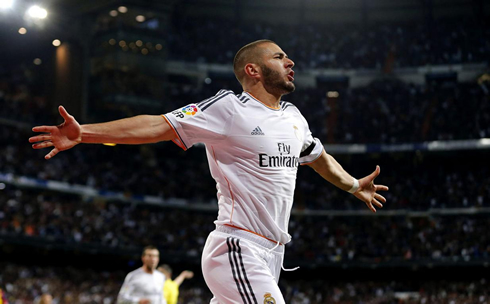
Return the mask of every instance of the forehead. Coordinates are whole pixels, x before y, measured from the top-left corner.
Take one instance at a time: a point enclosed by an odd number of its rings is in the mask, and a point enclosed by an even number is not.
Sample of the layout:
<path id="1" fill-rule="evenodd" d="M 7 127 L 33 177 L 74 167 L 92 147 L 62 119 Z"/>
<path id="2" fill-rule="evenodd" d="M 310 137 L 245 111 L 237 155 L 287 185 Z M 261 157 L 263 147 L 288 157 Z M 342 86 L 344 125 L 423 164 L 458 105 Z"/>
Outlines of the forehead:
<path id="1" fill-rule="evenodd" d="M 159 256 L 159 251 L 155 249 L 146 249 L 144 255 L 147 256 Z"/>
<path id="2" fill-rule="evenodd" d="M 262 53 L 267 56 L 269 56 L 273 55 L 277 53 L 285 53 L 278 45 L 273 43 L 267 42 L 268 43 L 264 43 L 259 47 L 262 49 Z"/>

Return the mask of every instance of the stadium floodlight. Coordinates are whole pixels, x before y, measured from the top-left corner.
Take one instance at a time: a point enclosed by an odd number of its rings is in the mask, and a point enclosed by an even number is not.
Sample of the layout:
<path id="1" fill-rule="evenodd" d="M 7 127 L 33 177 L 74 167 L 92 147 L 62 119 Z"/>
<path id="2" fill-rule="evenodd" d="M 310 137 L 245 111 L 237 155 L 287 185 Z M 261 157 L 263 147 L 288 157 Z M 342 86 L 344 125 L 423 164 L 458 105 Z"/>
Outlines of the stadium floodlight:
<path id="1" fill-rule="evenodd" d="M 61 45 L 61 41 L 59 39 L 55 39 L 55 41 L 54 39 L 52 43 L 53 45 L 53 46 L 57 47 Z"/>
<path id="2" fill-rule="evenodd" d="M 0 9 L 8 9 L 13 7 L 14 0 L 0 0 Z"/>
<path id="3" fill-rule="evenodd" d="M 33 6 L 32 6 L 27 10 L 27 14 L 32 18 L 37 19 L 45 19 L 47 16 L 47 10 L 36 5 Z"/>

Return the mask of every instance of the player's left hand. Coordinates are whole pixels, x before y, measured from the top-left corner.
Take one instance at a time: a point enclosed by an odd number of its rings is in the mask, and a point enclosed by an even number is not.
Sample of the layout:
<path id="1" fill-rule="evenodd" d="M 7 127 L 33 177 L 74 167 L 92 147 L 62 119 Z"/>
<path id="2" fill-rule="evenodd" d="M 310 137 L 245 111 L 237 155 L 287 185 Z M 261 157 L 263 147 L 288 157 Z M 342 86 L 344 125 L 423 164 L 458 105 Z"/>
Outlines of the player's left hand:
<path id="1" fill-rule="evenodd" d="M 386 198 L 376 192 L 379 191 L 387 191 L 390 189 L 384 185 L 378 185 L 374 184 L 374 180 L 380 173 L 380 167 L 377 165 L 375 171 L 369 175 L 363 178 L 359 179 L 359 188 L 353 195 L 364 202 L 372 212 L 376 212 L 376 208 L 382 208 L 384 203 L 386 203 Z"/>

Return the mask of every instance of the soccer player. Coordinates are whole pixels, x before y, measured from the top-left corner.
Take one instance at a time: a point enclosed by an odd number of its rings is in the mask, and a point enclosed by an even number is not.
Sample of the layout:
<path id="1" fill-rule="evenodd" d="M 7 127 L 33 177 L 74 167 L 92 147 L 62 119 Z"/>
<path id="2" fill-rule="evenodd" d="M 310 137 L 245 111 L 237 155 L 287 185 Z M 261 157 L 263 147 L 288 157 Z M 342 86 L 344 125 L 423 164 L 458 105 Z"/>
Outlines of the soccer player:
<path id="1" fill-rule="evenodd" d="M 52 304 L 53 300 L 53 298 L 51 294 L 47 293 L 43 293 L 40 298 L 39 303 L 40 304 Z"/>
<path id="2" fill-rule="evenodd" d="M 127 274 L 118 296 L 117 301 L 118 304 L 164 304 L 166 303 L 163 293 L 164 282 L 166 278 L 164 274 L 156 269 L 159 262 L 159 250 L 153 246 L 146 246 L 143 250 L 141 260 L 142 258 L 143 266 Z"/>
<path id="3" fill-rule="evenodd" d="M 0 304 L 7 304 L 9 303 L 6 295 L 4 291 L 0 288 Z"/>
<path id="4" fill-rule="evenodd" d="M 172 269 L 169 265 L 165 264 L 157 268 L 160 271 L 166 276 L 166 280 L 164 286 L 164 294 L 167 304 L 177 304 L 178 300 L 179 292 L 179 287 L 185 279 L 191 279 L 195 274 L 191 271 L 186 270 L 181 272 L 173 281 L 172 278 Z"/>
<path id="5" fill-rule="evenodd" d="M 204 143 L 212 176 L 216 180 L 219 211 L 215 230 L 210 233 L 202 253 L 202 268 L 205 281 L 214 295 L 212 303 L 285 303 L 277 284 L 284 257 L 284 244 L 289 243 L 288 225 L 292 204 L 298 165 L 308 165 L 330 183 L 351 193 L 365 203 L 374 212 L 387 201 L 378 191 L 386 191 L 389 187 L 373 184 L 380 171 L 379 166 L 369 175 L 358 180 L 349 175 L 335 159 L 325 151 L 319 139 L 313 137 L 306 121 L 298 109 L 292 104 L 282 100 L 282 96 L 295 91 L 293 62 L 277 44 L 269 40 L 259 40 L 246 45 L 237 52 L 233 63 L 234 73 L 244 89 L 239 95 L 227 90 L 221 90 L 213 97 L 160 116 L 143 115 L 105 123 L 81 125 L 60 105 L 59 110 L 65 122 L 58 126 L 41 126 L 33 128 L 34 132 L 45 132 L 29 139 L 35 149 L 54 147 L 44 158 L 49 159 L 61 151 L 69 149 L 80 143 L 97 143 L 140 144 L 171 140 L 185 150 L 197 143 Z"/>

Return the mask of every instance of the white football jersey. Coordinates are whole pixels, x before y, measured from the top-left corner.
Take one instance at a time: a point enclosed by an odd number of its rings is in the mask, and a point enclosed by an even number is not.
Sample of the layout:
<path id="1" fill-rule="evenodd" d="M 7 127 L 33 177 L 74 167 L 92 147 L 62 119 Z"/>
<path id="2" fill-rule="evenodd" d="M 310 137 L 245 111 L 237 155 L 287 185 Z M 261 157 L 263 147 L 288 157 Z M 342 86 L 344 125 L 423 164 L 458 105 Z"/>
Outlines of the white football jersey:
<path id="1" fill-rule="evenodd" d="M 284 244 L 290 241 L 291 237 L 288 233 L 288 224 L 292 207 L 298 165 L 313 162 L 322 154 L 323 146 L 317 138 L 313 138 L 306 121 L 300 112 L 292 103 L 281 101 L 278 109 L 268 107 L 247 92 L 237 95 L 227 90 L 221 90 L 215 96 L 196 104 L 191 104 L 167 114 L 163 115 L 176 133 L 175 143 L 185 150 L 197 143 L 205 143 L 211 173 L 217 184 L 217 193 L 219 208 L 218 219 L 214 222 L 218 225 L 225 225 L 247 230 L 265 237 L 275 242 L 279 241 Z"/>
<path id="2" fill-rule="evenodd" d="M 152 274 L 150 274 L 144 271 L 142 267 L 141 267 L 127 274 L 118 296 L 117 301 L 118 304 L 137 304 L 140 299 L 149 299 L 151 304 L 166 304 L 166 301 L 163 292 L 164 283 L 166 279 L 164 274 L 156 269 Z"/>

